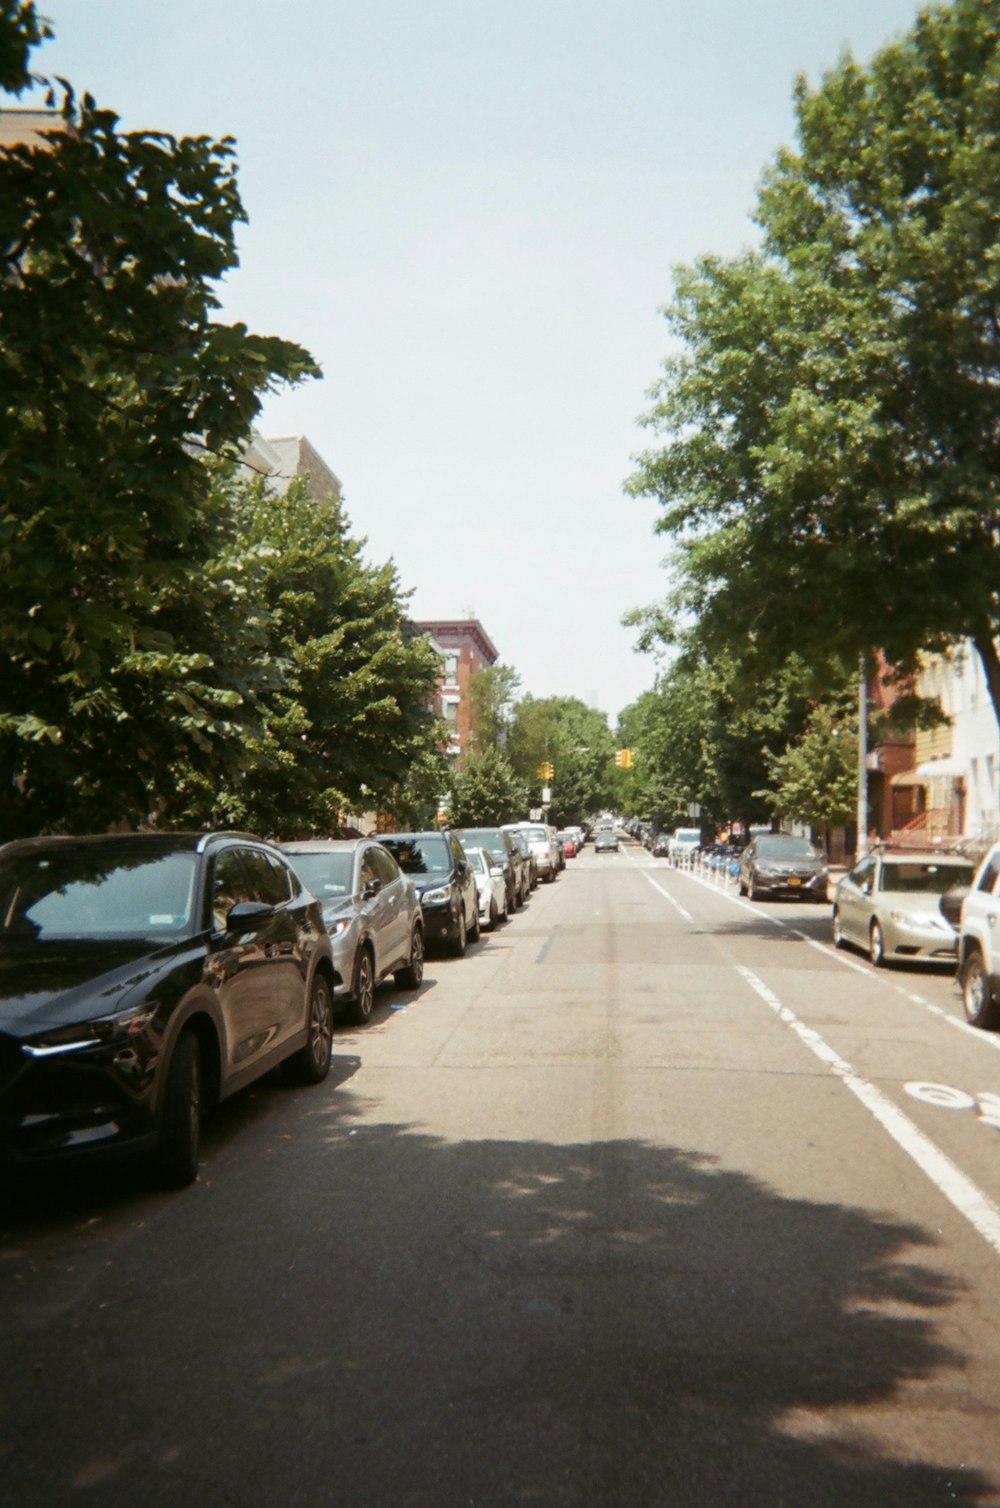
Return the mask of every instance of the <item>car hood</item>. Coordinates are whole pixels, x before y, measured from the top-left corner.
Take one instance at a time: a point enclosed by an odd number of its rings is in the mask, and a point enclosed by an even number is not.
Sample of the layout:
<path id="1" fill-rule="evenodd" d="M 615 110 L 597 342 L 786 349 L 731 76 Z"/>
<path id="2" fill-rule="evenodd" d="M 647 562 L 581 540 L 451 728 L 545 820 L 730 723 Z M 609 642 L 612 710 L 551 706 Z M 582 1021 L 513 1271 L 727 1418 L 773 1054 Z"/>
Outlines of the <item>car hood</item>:
<path id="1" fill-rule="evenodd" d="M 22 1038 L 47 1027 L 67 1025 L 111 1014 L 126 1007 L 130 992 L 161 973 L 165 964 L 190 948 L 190 941 L 152 949 L 147 939 L 15 944 L 0 949 L 0 1030 Z"/>

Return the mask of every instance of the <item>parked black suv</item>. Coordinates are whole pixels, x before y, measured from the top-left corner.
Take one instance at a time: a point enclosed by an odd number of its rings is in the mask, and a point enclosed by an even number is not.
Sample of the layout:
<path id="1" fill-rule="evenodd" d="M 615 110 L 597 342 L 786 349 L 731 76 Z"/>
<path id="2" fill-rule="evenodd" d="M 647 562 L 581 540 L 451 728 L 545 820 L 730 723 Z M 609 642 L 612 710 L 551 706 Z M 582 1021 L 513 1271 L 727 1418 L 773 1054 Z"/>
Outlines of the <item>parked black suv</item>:
<path id="1" fill-rule="evenodd" d="M 445 942 L 456 956 L 464 956 L 467 939 L 477 941 L 480 935 L 477 887 L 474 874 L 464 851 L 455 834 L 447 830 L 420 832 L 379 834 L 379 840 L 390 852 L 403 872 L 413 880 L 423 910 L 425 942 Z"/>
<path id="2" fill-rule="evenodd" d="M 331 945 L 319 907 L 278 849 L 247 834 L 145 834 L 34 838 L 7 843 L 0 851 L 0 1159 L 23 1164 L 104 1150 L 147 1149 L 162 1180 L 176 1187 L 196 1177 L 202 1112 L 283 1062 L 301 1082 L 318 1083 L 327 1075 L 331 1059 L 333 1014 Z"/>

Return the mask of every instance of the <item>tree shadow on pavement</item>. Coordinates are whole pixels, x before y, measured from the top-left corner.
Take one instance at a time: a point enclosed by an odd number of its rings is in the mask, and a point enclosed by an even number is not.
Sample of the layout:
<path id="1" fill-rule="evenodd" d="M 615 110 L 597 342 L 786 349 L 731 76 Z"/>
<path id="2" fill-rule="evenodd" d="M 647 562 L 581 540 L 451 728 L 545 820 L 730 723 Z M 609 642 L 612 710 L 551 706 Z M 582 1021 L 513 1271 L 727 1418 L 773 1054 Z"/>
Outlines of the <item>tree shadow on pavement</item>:
<path id="1" fill-rule="evenodd" d="M 938 1330 L 965 1291 L 944 1269 L 931 1232 L 853 1208 L 789 1198 L 688 1151 L 623 1140 L 574 1145 L 492 1140 L 449 1142 L 406 1127 L 356 1122 L 349 1089 L 330 1097 L 297 1099 L 292 1135 L 231 1174 L 143 1208 L 142 1229 L 108 1230 L 87 1249 L 67 1218 L 62 1248 L 57 1216 L 47 1221 L 42 1252 L 27 1220 L 0 1267 L 5 1384 L 0 1405 L 0 1494 L 21 1508 L 100 1499 L 103 1508 L 174 1503 L 415 1508 L 585 1505 L 589 1508 L 699 1508 L 722 1503 L 751 1508 L 927 1508 L 940 1504 L 985 1504 L 991 1485 L 924 1437 L 917 1392 L 959 1390 L 964 1357 L 947 1347 Z M 909 1410 L 898 1434 L 912 1449 L 891 1445 L 893 1409 Z M 984 1409 L 982 1439 L 996 1439 L 996 1415 Z M 73 1255 L 81 1282 L 62 1271 Z"/>

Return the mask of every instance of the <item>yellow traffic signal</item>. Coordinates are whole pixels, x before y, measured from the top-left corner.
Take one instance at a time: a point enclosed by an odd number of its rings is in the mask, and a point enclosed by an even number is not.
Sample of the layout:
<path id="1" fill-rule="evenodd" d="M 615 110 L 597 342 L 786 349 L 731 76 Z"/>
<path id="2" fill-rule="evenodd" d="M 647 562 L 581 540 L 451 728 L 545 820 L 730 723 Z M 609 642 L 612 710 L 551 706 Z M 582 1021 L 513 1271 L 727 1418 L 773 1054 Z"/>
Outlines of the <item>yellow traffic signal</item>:
<path id="1" fill-rule="evenodd" d="M 554 773 L 554 764 L 549 761 L 543 761 L 538 767 L 537 772 L 539 780 L 545 782 L 549 782 L 553 779 Z"/>
<path id="2" fill-rule="evenodd" d="M 621 768 L 631 768 L 633 763 L 633 751 L 627 747 L 616 751 L 615 756 L 615 765 Z"/>

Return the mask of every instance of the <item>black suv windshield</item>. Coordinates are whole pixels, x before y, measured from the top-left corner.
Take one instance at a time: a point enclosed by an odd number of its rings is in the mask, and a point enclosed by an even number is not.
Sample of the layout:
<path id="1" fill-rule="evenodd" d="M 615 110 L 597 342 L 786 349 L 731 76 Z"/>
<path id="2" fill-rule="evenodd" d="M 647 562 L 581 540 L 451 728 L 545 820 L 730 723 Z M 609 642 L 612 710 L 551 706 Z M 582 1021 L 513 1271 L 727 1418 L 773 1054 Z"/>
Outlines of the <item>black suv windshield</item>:
<path id="1" fill-rule="evenodd" d="M 177 935 L 192 924 L 197 859 L 191 852 L 141 852 L 95 844 L 11 855 L 0 862 L 0 937 L 4 942 L 116 936 Z"/>
<path id="2" fill-rule="evenodd" d="M 379 840 L 392 854 L 403 872 L 410 875 L 441 874 L 449 873 L 453 867 L 451 855 L 445 838 L 434 836 L 426 838 L 395 838 L 386 835 Z"/>

